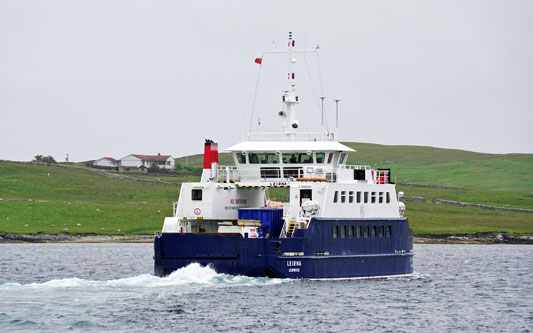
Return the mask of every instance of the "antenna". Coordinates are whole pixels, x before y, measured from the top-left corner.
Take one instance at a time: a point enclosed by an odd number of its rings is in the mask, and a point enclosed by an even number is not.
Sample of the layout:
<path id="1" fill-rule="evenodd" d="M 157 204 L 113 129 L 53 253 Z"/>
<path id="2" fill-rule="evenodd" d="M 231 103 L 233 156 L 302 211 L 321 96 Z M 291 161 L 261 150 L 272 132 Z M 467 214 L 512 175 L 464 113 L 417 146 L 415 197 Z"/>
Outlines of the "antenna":
<path id="1" fill-rule="evenodd" d="M 342 100 L 340 99 L 336 99 L 334 100 L 336 104 L 336 121 L 337 133 L 338 131 L 338 126 L 339 128 L 338 121 L 338 103 Z"/>
<path id="2" fill-rule="evenodd" d="M 288 60 L 289 70 L 288 77 L 289 85 L 288 90 L 285 90 L 282 97 L 282 101 L 284 104 L 284 110 L 278 113 L 282 118 L 282 122 L 284 130 L 285 138 L 294 140 L 296 134 L 296 130 L 299 126 L 299 122 L 295 116 L 295 105 L 299 103 L 298 95 L 296 97 L 296 91 L 295 74 L 292 69 L 297 60 L 293 56 L 295 41 L 292 36 L 292 32 L 289 32 L 288 45 Z"/>
<path id="3" fill-rule="evenodd" d="M 321 96 L 319 97 L 321 100 L 321 130 L 323 136 L 324 128 L 324 98 L 325 100 L 326 96 Z"/>

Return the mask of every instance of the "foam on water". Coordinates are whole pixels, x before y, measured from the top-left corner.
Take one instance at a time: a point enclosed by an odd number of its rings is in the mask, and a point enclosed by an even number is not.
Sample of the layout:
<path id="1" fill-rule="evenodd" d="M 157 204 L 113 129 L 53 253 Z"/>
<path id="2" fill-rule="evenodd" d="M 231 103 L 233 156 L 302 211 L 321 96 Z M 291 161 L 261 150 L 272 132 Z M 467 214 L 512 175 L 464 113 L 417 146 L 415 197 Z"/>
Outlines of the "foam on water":
<path id="1" fill-rule="evenodd" d="M 22 284 L 16 283 L 7 283 L 0 285 L 0 290 L 64 289 L 73 288 L 83 288 L 87 287 L 106 288 L 112 287 L 117 288 L 130 288 L 134 287 L 147 288 L 151 288 L 188 285 L 191 286 L 228 286 L 237 285 L 241 286 L 254 285 L 268 285 L 282 283 L 282 279 L 257 278 L 242 276 L 235 276 L 218 273 L 210 267 L 201 265 L 197 263 L 194 263 L 180 269 L 163 278 L 148 274 L 143 274 L 131 277 L 105 281 L 89 280 L 74 278 L 69 278 L 53 280 L 41 283 Z"/>

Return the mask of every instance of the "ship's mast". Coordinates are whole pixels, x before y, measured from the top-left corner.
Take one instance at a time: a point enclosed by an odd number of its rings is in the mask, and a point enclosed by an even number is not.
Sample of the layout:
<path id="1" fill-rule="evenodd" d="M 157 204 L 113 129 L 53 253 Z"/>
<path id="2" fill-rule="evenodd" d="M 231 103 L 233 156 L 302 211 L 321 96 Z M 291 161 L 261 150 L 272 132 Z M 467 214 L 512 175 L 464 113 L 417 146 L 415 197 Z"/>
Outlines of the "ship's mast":
<path id="1" fill-rule="evenodd" d="M 290 140 L 295 140 L 296 129 L 298 128 L 299 124 L 295 117 L 295 105 L 299 103 L 297 95 L 296 97 L 295 85 L 296 87 L 295 78 L 295 74 L 292 69 L 293 65 L 296 63 L 296 59 L 293 56 L 293 51 L 295 46 L 295 42 L 292 37 L 292 32 L 289 32 L 288 45 L 288 52 L 289 70 L 288 74 L 289 86 L 288 90 L 284 91 L 282 98 L 284 105 L 284 110 L 282 114 L 282 123 L 284 131 L 284 135 L 285 139 Z"/>

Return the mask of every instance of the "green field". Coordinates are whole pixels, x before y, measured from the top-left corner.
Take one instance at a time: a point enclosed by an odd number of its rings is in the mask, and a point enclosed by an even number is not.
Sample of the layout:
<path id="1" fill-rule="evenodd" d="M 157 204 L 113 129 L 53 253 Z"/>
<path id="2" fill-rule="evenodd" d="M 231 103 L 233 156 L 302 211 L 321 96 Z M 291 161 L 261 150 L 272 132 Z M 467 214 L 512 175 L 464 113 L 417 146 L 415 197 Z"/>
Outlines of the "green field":
<path id="1" fill-rule="evenodd" d="M 160 229 L 164 217 L 172 214 L 172 202 L 176 201 L 179 193 L 177 187 L 135 183 L 109 178 L 99 175 L 87 173 L 82 171 L 36 165 L 0 163 L 0 232 L 17 233 L 35 233 L 40 232 L 54 234 L 65 232 L 70 233 L 127 234 L 148 234 Z"/>
<path id="2" fill-rule="evenodd" d="M 128 174 L 126 175 L 116 172 L 113 173 L 133 178 L 149 180 L 154 180 L 159 181 L 176 184 L 180 184 L 183 182 L 195 182 L 200 180 L 200 176 L 193 174 L 186 174 L 174 176 L 165 176 L 145 174 Z"/>
<path id="3" fill-rule="evenodd" d="M 426 197 L 426 203 L 406 202 L 408 218 L 415 234 L 467 234 L 479 232 L 505 232 L 521 234 L 533 234 L 533 214 L 503 212 L 432 204 L 430 199 L 434 198 L 494 206 L 533 209 L 533 154 L 484 154 L 458 150 L 413 146 L 389 146 L 361 143 L 345 143 L 358 151 L 349 156 L 349 163 L 391 168 L 399 191 L 403 191 L 407 197 Z M 76 170 L 36 165 L 0 162 L 0 232 L 17 233 L 49 233 L 150 234 L 161 229 L 164 216 L 171 215 L 172 202 L 177 200 L 179 187 L 134 183 Z M 130 175 L 132 177 L 178 183 L 184 181 L 199 181 L 199 176 L 190 173 L 200 171 L 202 164 L 202 155 L 194 155 L 177 161 L 186 174 L 176 177 L 141 175 Z M 271 190 L 271 199 L 282 201 L 288 197 L 287 192 L 282 190 Z M 232 165 L 230 154 L 220 154 L 220 165 Z M 416 184 L 444 186 L 448 188 L 420 187 L 405 184 Z"/>

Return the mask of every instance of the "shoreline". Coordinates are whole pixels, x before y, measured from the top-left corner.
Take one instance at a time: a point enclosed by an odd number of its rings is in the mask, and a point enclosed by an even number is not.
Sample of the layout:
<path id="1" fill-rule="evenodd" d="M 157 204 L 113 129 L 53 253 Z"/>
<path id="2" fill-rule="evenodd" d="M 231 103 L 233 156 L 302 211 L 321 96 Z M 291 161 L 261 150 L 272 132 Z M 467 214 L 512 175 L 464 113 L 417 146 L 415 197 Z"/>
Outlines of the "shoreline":
<path id="1" fill-rule="evenodd" d="M 84 234 L 75 235 L 63 234 L 11 234 L 0 232 L 0 244 L 5 243 L 152 243 L 154 235 L 106 235 Z M 464 234 L 422 234 L 414 235 L 414 243 L 417 244 L 533 244 L 533 235 L 515 235 L 506 233 L 492 232 L 484 232 L 486 233 Z"/>

